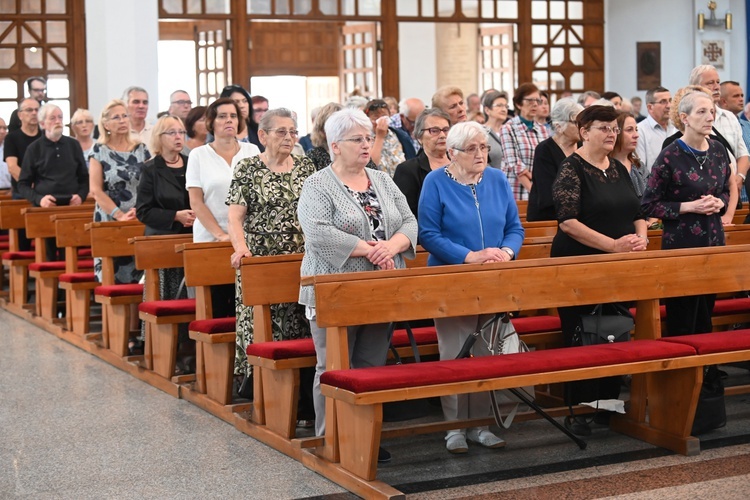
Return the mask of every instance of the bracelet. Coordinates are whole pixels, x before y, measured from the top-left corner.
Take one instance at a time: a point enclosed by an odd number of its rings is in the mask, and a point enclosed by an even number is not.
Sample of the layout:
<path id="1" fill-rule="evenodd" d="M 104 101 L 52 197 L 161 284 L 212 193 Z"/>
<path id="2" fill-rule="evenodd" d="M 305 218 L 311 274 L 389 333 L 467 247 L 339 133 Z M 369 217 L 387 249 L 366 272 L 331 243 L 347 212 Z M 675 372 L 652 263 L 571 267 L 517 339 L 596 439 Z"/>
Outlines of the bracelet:
<path id="1" fill-rule="evenodd" d="M 515 253 L 510 247 L 504 246 L 499 249 L 505 252 L 509 255 L 511 260 L 513 260 L 515 257 Z"/>
<path id="2" fill-rule="evenodd" d="M 115 214 L 119 211 L 121 211 L 121 209 L 117 206 L 115 206 L 115 207 L 109 214 L 111 218 L 115 218 Z"/>
<path id="3" fill-rule="evenodd" d="M 743 182 L 746 181 L 746 175 L 739 172 L 738 171 L 737 175 L 742 178 Z"/>

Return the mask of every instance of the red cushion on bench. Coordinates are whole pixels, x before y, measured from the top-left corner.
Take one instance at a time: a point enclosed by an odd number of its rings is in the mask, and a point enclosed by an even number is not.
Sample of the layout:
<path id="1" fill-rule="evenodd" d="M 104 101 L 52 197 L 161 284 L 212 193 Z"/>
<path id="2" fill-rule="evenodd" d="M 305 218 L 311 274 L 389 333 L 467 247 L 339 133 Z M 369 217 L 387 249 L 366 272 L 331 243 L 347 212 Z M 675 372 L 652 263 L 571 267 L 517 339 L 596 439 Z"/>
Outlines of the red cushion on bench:
<path id="1" fill-rule="evenodd" d="M 266 359 L 279 360 L 303 357 L 315 356 L 315 350 L 313 341 L 310 337 L 305 339 L 300 339 L 255 343 L 247 346 L 246 350 L 247 356 L 256 356 Z"/>
<path id="2" fill-rule="evenodd" d="M 56 271 L 65 270 L 65 261 L 53 261 L 51 262 L 34 262 L 29 265 L 29 271 Z"/>
<path id="3" fill-rule="evenodd" d="M 437 343 L 437 334 L 434 326 L 424 327 L 412 328 L 412 332 L 414 336 L 416 344 L 419 345 L 432 344 Z M 411 345 L 408 335 L 405 329 L 398 330 L 394 330 L 392 341 L 393 347 L 407 347 Z"/>
<path id="4" fill-rule="evenodd" d="M 750 329 L 708 333 L 701 334 L 687 335 L 661 338 L 662 341 L 690 346 L 696 350 L 699 354 L 706 354 L 744 350 L 750 349 Z"/>
<path id="5" fill-rule="evenodd" d="M 450 360 L 348 370 L 337 370 L 326 372 L 321 376 L 321 383 L 358 393 L 421 386 L 425 386 L 495 378 L 509 376 L 566 370 L 695 355 L 695 349 L 683 344 L 662 342 L 655 340 L 639 340 L 637 341 L 569 348 L 543 350 L 499 356 L 490 356 L 456 360 Z"/>
<path id="6" fill-rule="evenodd" d="M 7 234 L 2 234 L 4 235 L 0 235 L 0 242 L 8 242 L 9 240 L 9 235 Z"/>
<path id="7" fill-rule="evenodd" d="M 138 305 L 139 311 L 156 316 L 169 316 L 176 315 L 195 314 L 196 306 L 196 299 L 178 299 L 176 300 L 164 300 L 143 302 Z"/>
<path id="8" fill-rule="evenodd" d="M 9 242 L 5 241 L 4 242 L 0 242 L 0 250 L 4 251 L 8 251 L 10 246 Z"/>
<path id="9" fill-rule="evenodd" d="M 62 282 L 74 283 L 93 282 L 97 282 L 96 276 L 94 272 L 80 272 L 76 273 L 64 273 L 59 276 L 59 281 Z"/>
<path id="10" fill-rule="evenodd" d="M 1 255 L 3 260 L 14 260 L 31 259 L 35 259 L 35 251 L 12 251 L 10 252 L 5 252 Z"/>
<path id="11" fill-rule="evenodd" d="M 726 315 L 746 312 L 750 312 L 750 298 L 745 297 L 743 298 L 736 298 L 716 300 L 713 311 L 713 315 Z"/>
<path id="12" fill-rule="evenodd" d="M 546 315 L 542 315 L 538 316 L 534 316 L 515 318 L 512 319 L 512 323 L 514 327 L 519 334 L 529 334 L 546 332 L 559 331 L 561 328 L 561 323 L 558 316 Z"/>
<path id="13" fill-rule="evenodd" d="M 79 248 L 77 251 L 78 257 L 91 257 L 92 253 L 90 248 Z"/>
<path id="14" fill-rule="evenodd" d="M 209 334 L 223 333 L 227 333 L 236 331 L 236 317 L 229 317 L 227 318 L 217 318 L 198 320 L 192 321 L 189 325 L 189 331 L 192 331 Z"/>
<path id="15" fill-rule="evenodd" d="M 126 284 L 106 285 L 95 287 L 95 295 L 99 295 L 107 297 L 116 297 L 136 295 L 143 295 L 143 284 L 133 283 L 135 284 Z"/>

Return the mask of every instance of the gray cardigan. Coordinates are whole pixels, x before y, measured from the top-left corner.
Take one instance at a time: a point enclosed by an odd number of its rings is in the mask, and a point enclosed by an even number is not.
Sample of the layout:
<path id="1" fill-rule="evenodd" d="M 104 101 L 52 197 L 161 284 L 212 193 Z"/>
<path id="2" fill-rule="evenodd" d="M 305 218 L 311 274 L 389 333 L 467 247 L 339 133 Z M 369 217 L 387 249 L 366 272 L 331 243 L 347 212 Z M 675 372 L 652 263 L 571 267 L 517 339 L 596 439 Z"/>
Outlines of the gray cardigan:
<path id="1" fill-rule="evenodd" d="M 368 218 L 358 201 L 354 199 L 329 166 L 309 177 L 302 188 L 298 205 L 298 218 L 305 237 L 305 252 L 301 266 L 301 276 L 367 271 L 375 270 L 373 264 L 364 257 L 349 257 L 360 240 L 371 240 L 371 232 Z M 411 259 L 415 257 L 416 242 L 418 229 L 416 219 L 412 213 L 404 196 L 387 173 L 371 169 L 365 170 L 381 204 L 385 223 L 386 238 L 390 239 L 395 233 L 401 233 L 409 238 L 411 245 L 408 250 L 394 257 L 395 268 L 405 268 L 404 257 Z M 300 290 L 299 303 L 315 308 L 314 286 L 302 286 Z"/>

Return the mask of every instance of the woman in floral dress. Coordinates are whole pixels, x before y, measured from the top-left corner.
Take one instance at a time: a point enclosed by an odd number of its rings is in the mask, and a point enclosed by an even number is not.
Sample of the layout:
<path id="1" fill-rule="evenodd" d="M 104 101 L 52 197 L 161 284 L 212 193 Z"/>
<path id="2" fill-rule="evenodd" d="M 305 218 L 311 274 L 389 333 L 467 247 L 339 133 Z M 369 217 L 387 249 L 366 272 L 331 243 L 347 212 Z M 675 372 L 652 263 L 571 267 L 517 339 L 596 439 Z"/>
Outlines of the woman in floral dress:
<path id="1" fill-rule="evenodd" d="M 232 257 L 232 265 L 238 269 L 242 257 L 300 253 L 304 251 L 304 238 L 297 219 L 297 203 L 304 181 L 317 170 L 309 158 L 292 155 L 291 151 L 297 139 L 297 124 L 289 110 L 282 108 L 268 111 L 261 121 L 258 134 L 266 149 L 261 155 L 241 161 L 236 167 L 228 194 L 229 216 L 228 231 L 235 251 Z M 310 337 L 308 322 L 304 316 L 304 308 L 297 303 L 272 305 L 272 324 L 274 340 Z M 253 340 L 253 309 L 242 304 L 241 276 L 238 271 L 236 282 L 237 338 L 235 374 L 250 375 L 251 370 L 246 357 L 246 348 Z"/>
<path id="2" fill-rule="evenodd" d="M 122 100 L 112 100 L 104 107 L 98 124 L 100 136 L 89 157 L 90 191 L 96 201 L 94 216 L 94 222 L 136 220 L 136 194 L 144 162 L 152 157 L 147 148 L 131 135 L 126 105 Z M 134 283 L 139 281 L 142 273 L 135 269 L 134 257 L 115 258 L 115 283 Z M 95 259 L 95 271 L 97 279 L 101 281 L 101 259 Z"/>
<path id="3" fill-rule="evenodd" d="M 711 133 L 715 115 L 715 109 L 711 96 L 701 90 L 685 93 L 680 102 L 671 104 L 678 109 L 679 124 L 684 136 L 662 150 L 654 163 L 642 201 L 642 208 L 649 216 L 662 219 L 663 224 L 662 249 L 722 246 L 726 243 L 721 217 L 726 211 L 729 198 L 731 171 L 729 157 L 724 146 L 708 137 Z M 666 299 L 667 334 L 671 336 L 686 334 L 712 332 L 711 316 L 716 295 L 703 295 Z"/>

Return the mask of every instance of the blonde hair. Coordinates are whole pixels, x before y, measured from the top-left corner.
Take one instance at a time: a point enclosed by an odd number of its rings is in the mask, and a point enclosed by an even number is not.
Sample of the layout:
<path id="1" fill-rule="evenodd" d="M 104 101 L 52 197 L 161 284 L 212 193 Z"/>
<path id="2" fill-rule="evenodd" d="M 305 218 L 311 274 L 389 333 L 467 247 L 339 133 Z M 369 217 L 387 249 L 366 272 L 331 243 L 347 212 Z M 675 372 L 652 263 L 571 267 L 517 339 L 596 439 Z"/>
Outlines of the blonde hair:
<path id="1" fill-rule="evenodd" d="M 445 101 L 447 98 L 453 95 L 458 95 L 462 99 L 464 98 L 463 91 L 459 87 L 455 86 L 445 86 L 438 89 L 432 97 L 431 104 L 432 107 L 436 107 L 442 109 Z"/>
<path id="2" fill-rule="evenodd" d="M 73 114 L 70 121 L 70 131 L 72 137 L 76 138 L 77 136 L 75 129 L 74 124 L 79 119 L 83 119 L 87 117 L 93 121 L 93 116 L 88 109 L 78 108 Z"/>
<path id="3" fill-rule="evenodd" d="M 152 156 L 161 155 L 163 151 L 162 146 L 162 134 L 171 127 L 172 123 L 170 121 L 176 122 L 181 129 L 184 130 L 184 124 L 180 118 L 172 115 L 165 115 L 158 119 L 152 130 L 150 141 L 148 148 Z"/>
<path id="4" fill-rule="evenodd" d="M 98 143 L 105 145 L 109 143 L 111 138 L 110 132 L 106 129 L 104 125 L 109 119 L 109 114 L 113 108 L 118 106 L 123 107 L 127 113 L 127 106 L 125 102 L 119 99 L 113 99 L 106 104 L 101 113 L 98 125 L 99 133 Z M 128 132 L 127 140 L 129 147 L 131 150 L 141 142 L 131 134 Z"/>
<path id="5" fill-rule="evenodd" d="M 311 141 L 314 146 L 318 147 L 322 147 L 328 150 L 328 147 L 326 135 L 324 127 L 327 120 L 332 114 L 344 108 L 340 103 L 331 102 L 320 108 L 316 117 L 311 134 Z"/>

